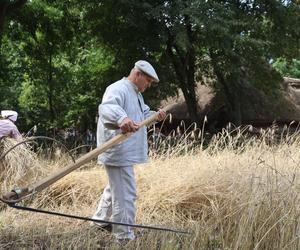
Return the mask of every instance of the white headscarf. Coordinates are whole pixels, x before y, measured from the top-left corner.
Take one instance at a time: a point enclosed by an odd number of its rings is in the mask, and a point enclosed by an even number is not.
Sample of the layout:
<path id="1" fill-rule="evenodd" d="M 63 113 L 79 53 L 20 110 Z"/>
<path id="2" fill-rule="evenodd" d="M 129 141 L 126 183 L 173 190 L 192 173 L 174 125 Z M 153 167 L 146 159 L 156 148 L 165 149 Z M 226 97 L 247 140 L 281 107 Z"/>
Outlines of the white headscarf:
<path id="1" fill-rule="evenodd" d="M 16 111 L 8 110 L 3 110 L 1 111 L 1 115 L 4 119 L 5 118 L 9 119 L 14 122 L 17 120 L 18 114 Z"/>

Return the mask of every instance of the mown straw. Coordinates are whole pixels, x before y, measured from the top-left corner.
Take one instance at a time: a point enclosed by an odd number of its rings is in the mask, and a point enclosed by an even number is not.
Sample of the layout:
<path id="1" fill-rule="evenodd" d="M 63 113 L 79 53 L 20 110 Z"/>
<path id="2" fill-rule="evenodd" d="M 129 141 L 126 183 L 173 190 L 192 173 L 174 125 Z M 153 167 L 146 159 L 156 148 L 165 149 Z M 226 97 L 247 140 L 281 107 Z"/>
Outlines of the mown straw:
<path id="1" fill-rule="evenodd" d="M 299 193 L 300 187 L 300 156 L 299 152 L 300 138 L 298 131 L 291 135 L 276 136 L 272 131 L 262 132 L 262 136 L 249 138 L 245 131 L 234 129 L 225 131 L 214 138 L 205 150 L 197 148 L 191 153 L 168 157 L 172 154 L 158 156 L 147 164 L 135 167 L 138 188 L 137 211 L 137 223 L 183 228 L 195 232 L 192 236 L 182 238 L 177 235 L 158 232 L 150 232 L 125 248 L 129 249 L 300 249 L 299 235 L 300 203 Z M 65 248 L 68 243 L 78 249 L 93 249 L 100 246 L 118 250 L 109 235 L 93 232 L 88 223 L 81 223 L 60 218 L 31 215 L 27 214 L 27 220 L 22 220 L 24 213 L 8 210 L 0 218 L 2 225 L 0 245 L 8 242 L 5 238 L 16 239 L 21 233 L 24 241 L 13 246 L 36 246 L 31 242 L 44 240 L 49 248 Z M 105 171 L 99 167 L 92 167 L 79 170 L 60 180 L 35 200 L 32 205 L 85 216 L 91 216 L 95 210 L 100 195 L 107 181 Z M 24 232 L 36 230 L 43 227 L 41 234 Z M 186 150 L 177 148 L 173 150 L 184 152 Z M 17 218 L 19 224 L 11 224 Z M 28 220 L 34 223 L 29 224 Z"/>
<path id="2" fill-rule="evenodd" d="M 21 144 L 14 148 L 13 150 L 9 151 L 12 147 L 16 145 L 18 141 L 9 138 L 1 139 L 1 150 L 0 154 L 1 156 L 8 151 L 5 157 L 1 161 L 0 168 L 0 175 L 1 187 L 2 191 L 7 191 L 12 188 L 16 185 L 24 185 L 27 179 L 36 179 L 41 173 L 41 163 L 37 156 L 37 154 L 32 151 L 30 144 Z"/>

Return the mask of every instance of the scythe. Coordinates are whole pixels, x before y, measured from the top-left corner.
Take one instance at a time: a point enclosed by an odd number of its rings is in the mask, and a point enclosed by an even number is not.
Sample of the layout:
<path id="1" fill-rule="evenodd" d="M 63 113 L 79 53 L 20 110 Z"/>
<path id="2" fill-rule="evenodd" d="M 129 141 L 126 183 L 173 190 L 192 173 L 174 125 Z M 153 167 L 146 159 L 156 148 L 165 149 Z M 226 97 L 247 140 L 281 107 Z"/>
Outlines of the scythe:
<path id="1" fill-rule="evenodd" d="M 17 203 L 21 201 L 25 198 L 31 195 L 39 192 L 43 190 L 51 185 L 63 177 L 95 158 L 100 154 L 104 152 L 113 146 L 123 141 L 134 133 L 127 133 L 125 134 L 119 134 L 114 137 L 97 148 L 84 155 L 79 158 L 74 162 L 68 165 L 52 175 L 45 178 L 27 187 L 17 188 L 7 193 L 0 198 L 2 201 L 8 204 L 13 204 Z M 139 124 L 139 128 L 150 125 L 157 120 L 158 112 L 144 120 Z M 164 110 L 167 111 L 166 107 Z"/>

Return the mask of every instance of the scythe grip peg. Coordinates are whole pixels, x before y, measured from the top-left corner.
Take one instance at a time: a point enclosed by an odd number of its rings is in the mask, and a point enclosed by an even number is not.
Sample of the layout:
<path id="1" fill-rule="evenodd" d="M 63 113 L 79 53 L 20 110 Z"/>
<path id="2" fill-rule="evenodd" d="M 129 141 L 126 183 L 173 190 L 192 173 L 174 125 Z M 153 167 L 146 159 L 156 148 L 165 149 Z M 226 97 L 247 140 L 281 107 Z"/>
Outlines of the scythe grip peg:
<path id="1" fill-rule="evenodd" d="M 15 188 L 15 189 L 10 192 L 9 192 L 4 195 L 3 196 L 1 200 L 9 204 L 17 203 L 20 199 L 22 197 L 28 193 L 28 188 Z"/>

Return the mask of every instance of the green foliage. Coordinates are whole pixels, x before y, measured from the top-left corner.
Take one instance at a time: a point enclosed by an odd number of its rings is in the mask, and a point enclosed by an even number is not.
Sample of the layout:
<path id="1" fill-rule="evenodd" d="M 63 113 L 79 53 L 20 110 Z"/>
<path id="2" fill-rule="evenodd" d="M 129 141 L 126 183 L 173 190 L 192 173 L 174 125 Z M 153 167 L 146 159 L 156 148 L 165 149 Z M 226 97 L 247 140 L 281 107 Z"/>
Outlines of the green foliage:
<path id="1" fill-rule="evenodd" d="M 300 60 L 295 59 L 289 60 L 288 60 L 284 58 L 279 58 L 273 63 L 273 67 L 284 76 L 295 78 L 300 78 Z"/>
<path id="2" fill-rule="evenodd" d="M 13 108 L 19 105 L 23 116 L 23 129 L 28 129 L 38 123 L 39 133 L 45 133 L 47 130 L 75 125 L 83 129 L 95 126 L 94 122 L 97 111 L 97 104 L 101 101 L 101 97 L 105 88 L 111 80 L 111 72 L 114 58 L 98 41 L 89 38 L 83 33 L 77 32 L 84 29 L 85 25 L 81 18 L 81 11 L 72 6 L 68 2 L 35 0 L 27 4 L 22 14 L 15 18 L 17 21 L 11 22 L 8 26 L 10 42 L 23 53 L 23 60 L 26 66 L 19 80 L 17 81 L 19 92 L 16 96 Z"/>
<path id="3" fill-rule="evenodd" d="M 146 101 L 158 106 L 159 101 L 169 95 L 174 95 L 179 87 L 183 91 L 192 119 L 197 119 L 196 110 L 197 97 L 195 93 L 196 82 L 207 78 L 214 79 L 214 87 L 224 95 L 225 99 L 224 103 L 235 121 L 242 119 L 239 115 L 240 97 L 245 85 L 250 85 L 268 92 L 276 87 L 281 78 L 279 74 L 273 70 L 272 65 L 280 73 L 299 78 L 299 52 L 300 22 L 299 5 L 294 1 L 225 1 L 183 0 L 167 1 L 136 1 L 132 0 L 114 1 L 104 1 L 88 0 L 84 2 L 76 0 L 65 1 L 51 0 L 33 0 L 28 2 L 22 8 L 9 12 L 2 39 L 0 55 L 0 82 L 1 92 L 0 107 L 16 109 L 21 112 L 20 121 L 23 129 L 27 129 L 38 123 L 42 132 L 55 128 L 76 126 L 84 130 L 88 127 L 94 128 L 97 109 L 106 86 L 128 74 L 135 61 L 139 59 L 149 60 L 157 70 L 161 82 L 145 93 Z M 283 58 L 270 65 L 270 61 L 275 58 Z"/>
<path id="4" fill-rule="evenodd" d="M 14 109 L 18 110 L 18 97 L 21 91 L 21 87 L 18 83 L 22 80 L 22 76 L 26 69 L 23 57 L 24 55 L 20 49 L 16 45 L 11 43 L 9 39 L 5 36 L 2 40 L 2 44 L 0 52 L 0 109 Z"/>
<path id="5" fill-rule="evenodd" d="M 110 66 L 114 64 L 114 57 L 106 52 L 96 41 L 92 41 L 87 43 L 85 48 L 78 52 L 76 61 L 72 68 L 71 68 L 73 79 L 68 95 L 70 96 L 70 105 L 71 109 L 67 110 L 64 124 L 65 126 L 76 125 L 82 128 L 93 127 L 95 126 L 94 122 L 98 112 L 97 107 L 100 102 L 105 89 L 112 81 L 111 76 L 112 76 L 111 71 L 114 69 Z"/>

